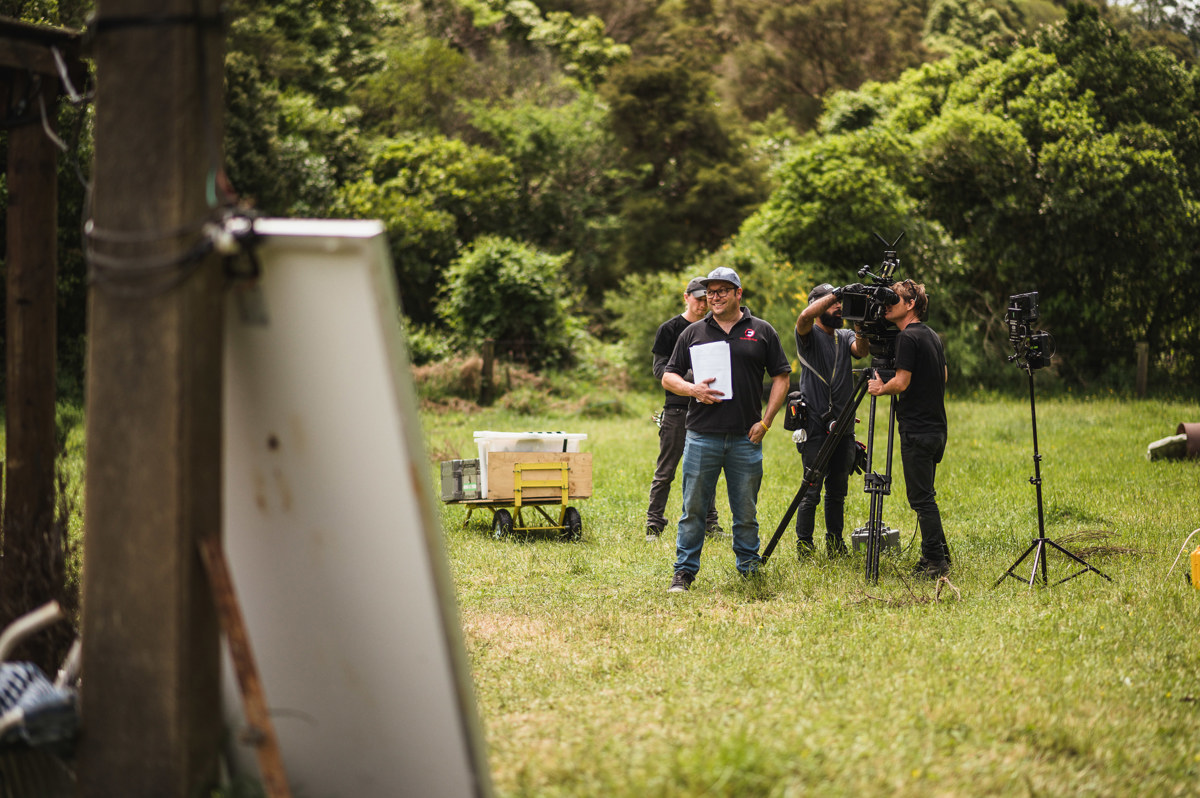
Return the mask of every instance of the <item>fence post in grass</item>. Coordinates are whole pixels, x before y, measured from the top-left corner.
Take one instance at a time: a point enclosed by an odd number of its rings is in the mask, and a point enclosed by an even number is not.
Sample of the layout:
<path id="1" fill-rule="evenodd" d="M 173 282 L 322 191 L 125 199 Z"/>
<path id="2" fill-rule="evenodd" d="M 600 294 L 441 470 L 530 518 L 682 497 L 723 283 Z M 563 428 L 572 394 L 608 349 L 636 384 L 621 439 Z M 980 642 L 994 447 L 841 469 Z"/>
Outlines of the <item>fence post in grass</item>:
<path id="1" fill-rule="evenodd" d="M 480 406 L 488 406 L 492 404 L 494 397 L 494 367 L 495 345 L 494 340 L 489 338 L 484 341 L 482 347 L 482 369 L 479 402 Z"/>
<path id="2" fill-rule="evenodd" d="M 1149 343 L 1145 341 L 1136 343 L 1137 359 L 1136 382 L 1136 392 L 1139 397 L 1145 396 L 1147 389 L 1149 357 Z"/>

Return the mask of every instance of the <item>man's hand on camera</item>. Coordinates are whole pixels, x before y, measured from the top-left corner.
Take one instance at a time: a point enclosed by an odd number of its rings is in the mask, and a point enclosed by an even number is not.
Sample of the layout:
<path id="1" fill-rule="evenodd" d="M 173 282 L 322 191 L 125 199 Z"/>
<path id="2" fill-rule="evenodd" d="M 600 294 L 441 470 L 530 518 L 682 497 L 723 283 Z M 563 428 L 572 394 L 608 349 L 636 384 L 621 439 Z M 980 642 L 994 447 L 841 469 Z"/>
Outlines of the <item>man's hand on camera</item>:
<path id="1" fill-rule="evenodd" d="M 866 287 L 860 283 L 853 283 L 845 286 L 839 290 L 844 293 L 860 294 L 866 292 Z"/>

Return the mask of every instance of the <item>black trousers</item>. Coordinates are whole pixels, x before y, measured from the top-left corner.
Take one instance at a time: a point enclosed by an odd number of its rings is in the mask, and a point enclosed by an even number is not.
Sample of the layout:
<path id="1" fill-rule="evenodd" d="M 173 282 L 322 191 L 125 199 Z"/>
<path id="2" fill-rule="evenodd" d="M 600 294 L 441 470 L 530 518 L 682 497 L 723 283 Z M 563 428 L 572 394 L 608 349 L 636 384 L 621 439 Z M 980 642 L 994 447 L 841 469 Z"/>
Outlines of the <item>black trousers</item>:
<path id="1" fill-rule="evenodd" d="M 659 433 L 660 443 L 660 450 L 649 494 L 649 501 L 646 518 L 646 524 L 661 530 L 667 526 L 665 512 L 671 486 L 676 474 L 678 465 L 683 453 L 686 434 L 685 424 L 687 407 L 679 405 L 666 405 L 663 409 Z M 715 499 L 709 508 L 706 519 L 706 529 L 712 528 L 718 525 L 718 516 L 716 510 Z"/>
<path id="2" fill-rule="evenodd" d="M 947 441 L 945 433 L 925 434 L 908 434 L 900 432 L 901 456 L 909 505 L 917 515 L 922 537 L 921 545 L 922 557 L 932 561 L 950 560 L 950 553 L 943 529 L 936 497 L 935 481 L 937 465 L 941 462 Z"/>
<path id="3" fill-rule="evenodd" d="M 806 492 L 797 509 L 796 531 L 799 540 L 808 543 L 812 543 L 815 525 L 816 507 L 820 502 L 823 489 L 825 496 L 824 516 L 826 537 L 842 537 L 844 525 L 844 506 L 848 488 L 849 476 L 853 468 L 855 456 L 855 442 L 852 434 L 846 434 L 835 449 L 825 470 L 825 475 L 821 482 L 813 486 Z M 813 465 L 828 436 L 823 433 L 818 433 L 797 446 L 801 453 L 803 466 L 806 470 Z"/>

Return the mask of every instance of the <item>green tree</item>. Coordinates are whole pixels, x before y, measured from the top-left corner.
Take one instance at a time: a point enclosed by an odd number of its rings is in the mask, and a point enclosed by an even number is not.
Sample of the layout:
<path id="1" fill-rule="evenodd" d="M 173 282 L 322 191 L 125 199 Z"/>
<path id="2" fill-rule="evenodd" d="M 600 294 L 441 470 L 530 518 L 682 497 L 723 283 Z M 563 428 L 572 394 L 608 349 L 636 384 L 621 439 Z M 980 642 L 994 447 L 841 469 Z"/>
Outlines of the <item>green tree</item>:
<path id="1" fill-rule="evenodd" d="M 620 252 L 623 266 L 635 272 L 663 270 L 689 261 L 701 252 L 717 247 L 764 198 L 764 179 L 742 136 L 719 112 L 708 77 L 691 73 L 682 63 L 666 58 L 647 58 L 614 68 L 603 91 L 610 107 L 610 124 L 623 150 L 622 166 L 633 174 L 635 182 L 625 200 L 622 215 L 623 239 Z"/>
<path id="2" fill-rule="evenodd" d="M 1041 293 L 1043 320 L 1059 342 L 1055 370 L 1075 381 L 1120 380 L 1132 370 L 1136 341 L 1148 340 L 1160 366 L 1176 377 L 1195 381 L 1194 357 L 1200 334 L 1189 310 L 1200 297 L 1200 287 L 1184 275 L 1194 273 L 1200 241 L 1196 190 L 1200 162 L 1197 77 L 1162 49 L 1140 50 L 1086 7 L 1073 7 L 1066 22 L 991 56 L 973 50 L 905 74 L 895 84 L 867 84 L 857 94 L 831 99 L 825 135 L 803 145 L 781 174 L 782 184 L 747 227 L 759 227 L 789 258 L 822 262 L 854 258 L 868 242 L 854 230 L 897 226 L 908 230 L 906 273 L 934 289 L 931 311 L 949 336 L 948 352 L 958 376 L 985 381 L 998 375 L 1007 346 L 1003 316 L 1009 294 L 1035 290 Z"/>
<path id="3" fill-rule="evenodd" d="M 382 219 L 386 226 L 405 314 L 421 324 L 436 317 L 431 300 L 437 295 L 443 270 L 478 236 L 512 228 L 518 187 L 512 165 L 507 159 L 461 141 L 438 136 L 409 136 L 380 142 L 369 161 L 366 176 L 339 189 L 335 211 L 340 216 Z"/>
<path id="4" fill-rule="evenodd" d="M 598 295 L 617 278 L 618 266 L 613 254 L 618 237 L 620 202 L 630 177 L 618 168 L 619 153 L 616 142 L 608 128 L 605 108 L 594 93 L 580 92 L 569 102 L 550 106 L 528 101 L 471 105 L 470 110 L 471 125 L 480 133 L 482 143 L 509 160 L 515 169 L 518 195 L 512 234 L 556 254 L 572 253 L 563 273 L 580 292 Z"/>
<path id="5" fill-rule="evenodd" d="M 569 314 L 561 273 L 565 257 L 551 255 L 511 239 L 489 235 L 477 238 L 449 268 L 438 313 L 461 347 L 475 350 L 487 337 L 495 340 L 498 351 L 536 367 L 561 366 L 571 362 L 571 338 L 580 327 Z"/>

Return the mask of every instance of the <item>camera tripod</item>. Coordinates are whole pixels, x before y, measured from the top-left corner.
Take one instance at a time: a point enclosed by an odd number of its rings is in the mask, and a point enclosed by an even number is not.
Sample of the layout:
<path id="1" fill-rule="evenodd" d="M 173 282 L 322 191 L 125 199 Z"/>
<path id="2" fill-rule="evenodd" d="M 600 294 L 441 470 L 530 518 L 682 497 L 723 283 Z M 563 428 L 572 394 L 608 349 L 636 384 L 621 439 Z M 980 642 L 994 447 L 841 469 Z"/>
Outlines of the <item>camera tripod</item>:
<path id="1" fill-rule="evenodd" d="M 802 483 L 761 556 L 763 564 L 768 561 L 808 491 L 822 482 L 835 452 L 848 432 L 852 433 L 856 411 L 867 392 L 867 384 L 876 368 L 862 369 L 853 391 L 851 401 L 847 403 L 836 419 L 811 466 L 805 468 Z M 893 396 L 889 409 L 888 443 L 885 470 L 881 475 L 872 470 L 876 397 L 872 396 L 870 405 L 871 416 L 868 425 L 868 441 L 865 491 L 871 495 L 869 518 L 865 530 L 867 539 L 865 573 L 868 581 L 877 582 L 879 574 L 879 559 L 885 544 L 885 534 L 889 532 L 882 524 L 883 497 L 890 493 L 893 449 L 893 432 L 895 424 L 895 400 Z"/>
<path id="2" fill-rule="evenodd" d="M 1048 585 L 1048 572 L 1046 559 L 1047 547 L 1053 548 L 1083 567 L 1077 571 L 1053 584 L 1057 585 L 1088 572 L 1093 572 L 1111 582 L 1111 577 L 1106 575 L 1075 554 L 1069 551 L 1046 536 L 1045 532 L 1042 483 L 1040 468 L 1041 456 L 1038 447 L 1038 443 L 1033 373 L 1034 367 L 1027 360 L 1020 365 L 1028 375 L 1032 426 L 1034 474 L 1029 480 L 1036 488 L 1038 527 L 1038 535 L 1024 552 L 993 585 L 994 590 L 1007 576 L 1024 582 L 1025 580 L 1014 572 L 1028 556 L 1034 555 L 1031 573 L 1027 584 L 1032 587 L 1038 576 L 1040 564 L 1040 577 L 1043 585 Z"/>

